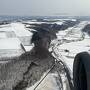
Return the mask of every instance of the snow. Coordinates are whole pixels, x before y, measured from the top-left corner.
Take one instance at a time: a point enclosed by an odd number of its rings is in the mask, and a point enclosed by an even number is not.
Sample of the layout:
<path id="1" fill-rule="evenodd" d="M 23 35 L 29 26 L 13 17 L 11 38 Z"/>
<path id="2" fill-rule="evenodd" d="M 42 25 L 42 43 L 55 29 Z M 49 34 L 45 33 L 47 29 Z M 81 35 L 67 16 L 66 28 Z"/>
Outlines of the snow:
<path id="1" fill-rule="evenodd" d="M 84 39 L 83 41 L 79 41 L 75 42 L 67 43 L 60 45 L 58 49 L 64 49 L 62 50 L 66 49 L 70 51 L 70 53 L 74 55 L 75 54 L 79 52 L 88 51 L 89 48 L 87 47 L 90 43 L 90 40 L 88 39 Z"/>
<path id="2" fill-rule="evenodd" d="M 25 24 L 19 23 L 11 23 L 11 27 L 12 27 L 17 36 L 21 37 L 22 36 L 32 36 L 32 33 L 27 30 L 26 29 L 24 25 Z"/>
<path id="3" fill-rule="evenodd" d="M 41 86 L 38 86 L 36 90 L 59 90 L 59 88 L 55 79 L 57 79 L 55 78 L 59 76 L 56 74 L 50 73 L 52 74 L 48 74 L 48 75 L 40 85 Z M 26 90 L 34 90 L 34 89 L 42 79 L 45 75 L 47 73 L 43 73 L 45 74 L 41 77 L 41 80 L 36 83 L 36 84 L 31 87 L 27 88 Z M 51 78 L 53 79 L 50 79 Z M 48 82 L 47 83 L 47 81 L 48 81 Z M 52 84 L 52 82 L 53 82 L 53 83 Z"/>
<path id="4" fill-rule="evenodd" d="M 7 58 L 5 57 L 9 58 L 17 56 L 20 56 L 23 52 L 24 54 L 24 50 L 22 49 L 20 44 L 21 44 L 20 40 L 17 38 L 7 38 L 9 39 L 6 38 L 4 39 L 0 39 L 0 58 L 2 60 L 1 58 Z M 0 63 L 2 63 L 1 60 Z"/>
<path id="5" fill-rule="evenodd" d="M 33 45 L 29 45 L 31 46 L 24 46 L 25 50 L 28 51 L 33 50 L 31 49 L 35 46 Z"/>
<path id="6" fill-rule="evenodd" d="M 16 22 L 16 23 L 11 23 L 5 26 L 5 25 L 3 26 L 3 25 L 0 25 L 0 40 L 2 38 L 5 39 L 5 41 L 8 41 L 8 40 L 6 40 L 6 39 L 8 39 L 8 38 L 16 38 L 16 37 L 19 38 L 20 41 L 21 41 L 21 42 L 24 46 L 27 52 L 28 51 L 31 50 L 33 48 L 33 46 L 30 41 L 31 41 L 32 35 L 34 34 L 31 32 L 32 30 L 29 30 L 29 31 L 26 29 L 25 25 L 19 22 Z M 26 46 L 27 44 L 28 46 Z M 14 43 L 14 42 L 11 42 Z M 10 33 L 12 33 L 10 34 Z M 3 42 L 3 43 L 5 43 Z M 7 34 L 8 33 L 8 34 Z M 9 40 L 10 41 L 10 40 Z M 12 41 L 12 40 L 11 40 Z M 16 45 L 16 44 L 15 44 Z"/>
<path id="7" fill-rule="evenodd" d="M 13 31 L 13 28 L 9 25 L 6 27 L 2 27 L 1 26 L 0 31 Z"/>
<path id="8" fill-rule="evenodd" d="M 5 27 L 3 28 L 7 27 L 10 27 L 10 24 L 6 24 L 4 25 L 0 25 L 0 29 L 1 28 Z"/>
<path id="9" fill-rule="evenodd" d="M 74 70 L 72 70 L 73 68 L 73 62 L 74 58 L 76 55 L 78 53 L 90 50 L 90 45 L 89 47 L 90 41 L 89 39 L 84 39 L 86 40 L 74 42 L 68 43 L 63 44 L 58 47 L 59 50 L 63 50 L 63 51 L 58 51 L 60 54 L 61 52 L 61 54 L 65 59 L 65 61 L 72 71 Z M 70 50 L 68 51 L 70 52 L 65 52 L 64 50 Z"/>
<path id="10" fill-rule="evenodd" d="M 52 44 L 50 49 L 48 50 L 51 51 L 52 51 L 52 46 L 54 50 L 54 51 L 58 56 L 58 58 L 64 61 L 70 69 L 72 74 L 73 70 L 73 64 L 74 58 L 77 53 L 85 51 L 89 51 L 90 49 L 90 36 L 89 38 L 88 34 L 84 33 L 81 31 L 85 26 L 86 25 L 88 24 L 86 23 L 90 23 L 90 22 L 85 21 L 81 21 L 83 22 L 80 22 L 80 24 L 76 25 L 73 27 L 71 27 L 63 31 L 59 31 L 56 35 L 57 35 L 57 39 L 53 40 L 52 40 L 51 44 Z M 3 54 L 2 49 L 4 52 L 4 54 L 2 56 L 6 54 L 8 54 L 6 56 L 10 55 L 13 56 L 21 54 L 22 51 L 19 52 L 19 50 L 22 48 L 20 47 L 21 41 L 17 38 L 7 38 L 5 34 L 6 33 L 0 33 L 0 37 L 4 38 L 2 39 L 0 39 L 0 56 L 2 52 Z M 5 27 L 6 26 L 1 26 L 0 29 L 0 31 L 14 31 L 17 37 L 32 37 L 33 34 L 26 29 L 24 24 L 20 23 L 12 23 L 10 24 Z M 58 76 L 58 74 L 56 73 L 50 73 L 44 80 L 41 84 L 37 89 L 38 90 L 60 90 L 58 85 L 57 84 L 56 79 Z M 63 81 L 64 89 L 65 90 L 69 90 L 71 89 L 67 89 L 68 85 L 67 83 L 68 83 L 65 76 L 61 75 L 63 76 L 61 77 Z M 32 86 L 25 89 L 28 90 L 33 90 L 41 80 L 46 74 L 47 73 L 46 71 L 42 77 L 41 77 L 40 81 L 39 81 Z M 32 45 L 26 46 L 24 46 L 27 52 L 28 51 L 29 51 L 35 46 L 31 44 Z M 30 22 L 26 22 L 31 24 L 35 23 L 40 24 L 43 22 L 28 21 Z M 63 24 L 63 20 L 57 22 L 53 22 L 60 25 Z M 9 50 L 16 50 L 12 53 L 7 53 L 8 51 Z M 75 19 L 72 19 L 72 21 L 75 21 Z M 64 51 L 67 50 L 68 50 L 68 52 Z"/>
<path id="11" fill-rule="evenodd" d="M 21 49 L 20 45 L 21 43 L 19 39 L 17 38 L 11 38 L 7 39 L 8 38 L 4 39 L 0 39 L 0 49 Z"/>
<path id="12" fill-rule="evenodd" d="M 6 34 L 4 33 L 0 33 L 0 39 L 3 38 L 7 38 Z"/>
<path id="13" fill-rule="evenodd" d="M 86 21 L 83 21 L 81 22 L 77 25 L 73 27 L 69 28 L 64 31 L 60 31 L 55 35 L 57 35 L 57 39 L 56 42 L 52 42 L 54 45 L 54 51 L 59 57 L 61 59 L 65 62 L 70 69 L 72 74 L 73 70 L 73 64 L 74 58 L 76 54 L 81 52 L 88 51 L 90 50 L 90 38 L 87 34 L 82 32 L 82 29 L 88 24 L 86 23 L 90 23 Z M 69 50 L 67 52 L 64 50 Z"/>
<path id="14" fill-rule="evenodd" d="M 53 23 L 56 23 L 54 24 L 62 25 L 64 21 L 58 21 Z"/>
<path id="15" fill-rule="evenodd" d="M 24 23 L 31 24 L 41 24 L 46 22 L 42 22 L 32 21 L 28 21 Z"/>
<path id="16" fill-rule="evenodd" d="M 33 20 L 25 22 L 25 23 L 30 24 L 41 24 L 45 23 L 50 24 L 55 24 L 62 25 L 64 22 L 64 20 L 60 20 L 54 21 L 56 19 L 53 19 L 52 22 L 48 22 L 52 20 L 45 19 L 43 19 L 47 21 L 46 22 L 42 22 L 34 21 Z"/>

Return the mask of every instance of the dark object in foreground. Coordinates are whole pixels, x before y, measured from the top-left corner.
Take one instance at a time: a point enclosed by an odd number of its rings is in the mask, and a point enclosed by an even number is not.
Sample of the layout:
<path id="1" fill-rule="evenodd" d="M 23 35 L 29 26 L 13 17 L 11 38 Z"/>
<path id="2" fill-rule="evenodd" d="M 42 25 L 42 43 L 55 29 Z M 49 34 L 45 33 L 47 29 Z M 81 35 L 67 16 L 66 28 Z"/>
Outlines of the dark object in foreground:
<path id="1" fill-rule="evenodd" d="M 84 52 L 77 54 L 74 61 L 73 70 L 73 74 L 74 88 L 76 90 L 90 90 L 90 54 L 87 52 Z"/>

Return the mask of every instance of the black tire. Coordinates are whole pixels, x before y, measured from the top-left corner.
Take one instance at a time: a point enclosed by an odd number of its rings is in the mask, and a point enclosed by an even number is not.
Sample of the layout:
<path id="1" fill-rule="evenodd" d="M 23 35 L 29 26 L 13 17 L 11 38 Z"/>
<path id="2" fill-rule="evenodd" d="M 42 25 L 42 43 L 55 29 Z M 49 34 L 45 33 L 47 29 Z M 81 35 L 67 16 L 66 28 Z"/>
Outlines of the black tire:
<path id="1" fill-rule="evenodd" d="M 73 68 L 73 80 L 74 86 L 74 90 L 87 90 L 87 81 L 86 70 L 83 62 L 81 57 L 79 56 L 82 56 L 78 54 L 75 58 Z"/>

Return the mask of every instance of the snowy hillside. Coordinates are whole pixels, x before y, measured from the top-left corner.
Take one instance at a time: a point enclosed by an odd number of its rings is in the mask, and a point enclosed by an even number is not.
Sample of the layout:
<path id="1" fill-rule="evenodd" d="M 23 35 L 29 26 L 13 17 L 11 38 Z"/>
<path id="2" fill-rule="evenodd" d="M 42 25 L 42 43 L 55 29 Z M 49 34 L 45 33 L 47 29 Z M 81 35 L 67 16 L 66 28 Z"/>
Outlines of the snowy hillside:
<path id="1" fill-rule="evenodd" d="M 31 45 L 31 40 L 33 33 L 32 33 L 26 29 L 24 24 L 20 23 L 16 22 L 18 23 L 12 23 L 5 25 L 0 25 L 0 38 L 8 38 L 6 39 L 11 38 L 18 38 L 24 46 L 24 47 L 26 50 L 27 51 L 31 50 L 33 47 L 32 43 Z M 3 32 L 3 33 L 2 34 L 2 32 Z M 10 33 L 11 33 L 11 34 L 10 35 Z"/>
<path id="2" fill-rule="evenodd" d="M 25 49 L 25 51 L 30 51 L 34 46 L 35 45 L 31 44 L 31 39 L 33 35 L 32 31 L 34 31 L 40 33 L 39 35 L 43 36 L 41 37 L 40 38 L 45 41 L 44 45 L 42 46 L 48 46 L 48 43 L 46 43 L 50 40 L 51 42 L 50 47 L 49 45 L 49 50 L 52 54 L 55 58 L 54 59 L 60 60 L 64 63 L 70 72 L 71 79 L 71 83 L 73 79 L 72 75 L 73 71 L 73 63 L 75 55 L 80 52 L 85 51 L 90 51 L 90 38 L 87 33 L 83 32 L 82 29 L 90 22 L 86 21 L 82 21 L 79 23 L 77 23 L 75 19 L 67 20 L 61 19 L 49 21 L 47 18 L 44 22 L 39 22 L 35 20 L 28 21 L 18 22 L 12 23 L 5 25 L 0 25 L 0 40 L 2 44 L 0 45 L 0 49 L 6 49 L 5 52 L 7 53 L 3 53 L 3 55 L 10 56 L 11 54 L 10 52 L 8 55 L 7 50 L 9 49 L 13 49 L 17 51 L 16 49 L 17 49 L 21 48 L 22 50 Z M 60 69 L 60 71 L 59 75 L 57 71 L 53 72 L 48 73 L 48 71 L 49 72 L 50 69 L 43 73 L 43 74 L 40 79 L 41 80 L 36 81 L 34 85 L 26 87 L 26 90 L 70 90 L 69 80 L 66 74 L 63 63 L 59 65 Z M 50 38 L 49 40 L 47 36 L 50 35 L 54 37 L 55 38 L 48 37 Z M 18 57 L 19 55 L 17 52 L 14 51 L 14 54 L 11 55 L 15 55 L 16 52 L 17 54 Z M 47 30 L 45 31 L 50 33 L 45 33 L 43 28 L 44 28 Z M 30 28 L 34 26 L 36 26 L 36 29 Z M 45 53 L 43 52 L 42 51 L 40 55 L 42 55 Z M 38 30 L 38 27 L 41 27 L 40 30 Z M 40 83 L 39 87 L 36 86 Z M 62 82 L 61 83 L 59 79 L 61 79 Z M 27 84 L 29 80 L 27 80 L 26 82 Z M 20 52 L 20 54 L 21 56 L 22 52 Z M 33 89 L 36 87 L 37 87 L 37 89 Z M 46 34 L 49 34 L 48 35 L 44 36 Z M 43 78 L 46 77 L 45 78 L 44 80 Z M 42 78 L 43 82 L 41 82 L 42 80 Z M 56 28 L 57 30 L 54 29 Z M 54 36 L 56 35 L 57 37 Z M 42 43 L 38 44 L 39 45 Z M 28 57 L 29 53 L 27 56 Z M 58 66 L 57 63 L 56 65 Z M 41 35 L 42 33 L 43 35 Z M 36 39 L 38 39 L 37 37 Z M 16 39 L 16 43 L 15 41 Z M 48 61 L 50 61 L 49 59 Z M 47 72 L 48 74 L 47 76 Z M 52 33 L 53 31 L 53 34 Z M 43 38 L 45 39 L 42 39 Z M 13 46 L 10 46 L 11 45 Z"/>
<path id="3" fill-rule="evenodd" d="M 74 58 L 76 54 L 84 51 L 89 51 L 90 49 L 90 38 L 86 33 L 82 32 L 82 29 L 90 22 L 84 21 L 83 21 L 81 22 L 77 25 L 76 25 L 73 27 L 69 28 L 64 31 L 60 31 L 55 35 L 57 35 L 57 39 L 52 41 L 51 45 L 52 47 L 50 48 L 50 52 L 51 51 L 55 52 L 58 56 L 59 59 L 64 60 L 64 61 L 73 73 L 73 64 Z"/>

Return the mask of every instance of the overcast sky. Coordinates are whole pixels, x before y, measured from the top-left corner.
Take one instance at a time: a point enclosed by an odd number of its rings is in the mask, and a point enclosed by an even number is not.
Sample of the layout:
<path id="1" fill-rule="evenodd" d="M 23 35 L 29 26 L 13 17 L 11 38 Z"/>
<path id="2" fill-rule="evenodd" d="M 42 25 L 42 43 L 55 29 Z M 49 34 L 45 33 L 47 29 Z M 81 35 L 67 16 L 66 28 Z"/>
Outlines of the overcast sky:
<path id="1" fill-rule="evenodd" d="M 90 0 L 0 0 L 0 15 L 25 15 L 34 16 L 32 15 L 36 16 L 39 15 L 43 16 L 54 15 L 75 15 L 73 16 L 77 15 L 81 16 L 79 15 L 90 15 Z"/>

